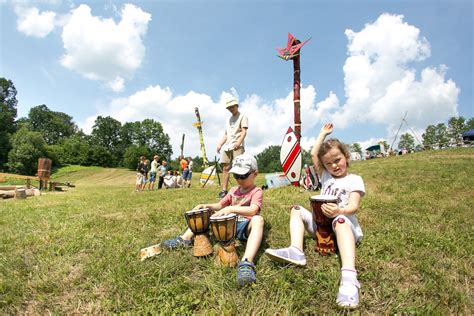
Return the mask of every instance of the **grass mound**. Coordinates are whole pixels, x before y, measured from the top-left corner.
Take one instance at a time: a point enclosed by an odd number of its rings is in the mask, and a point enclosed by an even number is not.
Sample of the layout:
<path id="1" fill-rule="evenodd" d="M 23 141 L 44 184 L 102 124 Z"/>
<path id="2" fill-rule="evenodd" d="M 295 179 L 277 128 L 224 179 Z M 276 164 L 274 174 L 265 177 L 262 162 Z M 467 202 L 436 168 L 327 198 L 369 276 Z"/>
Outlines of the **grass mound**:
<path id="1" fill-rule="evenodd" d="M 262 254 L 265 248 L 287 246 L 289 242 L 289 210 L 294 203 L 309 206 L 308 198 L 313 194 L 290 186 L 264 191 L 265 238 L 257 259 L 257 283 L 242 290 L 236 285 L 236 269 L 216 267 L 213 258 L 195 259 L 190 249 L 167 252 L 141 263 L 138 258 L 139 249 L 180 233 L 186 228 L 183 213 L 198 203 L 216 201 L 217 186 L 202 188 L 197 184 L 198 173 L 190 189 L 177 189 L 134 193 L 135 172 L 122 169 L 89 168 L 70 166 L 53 174 L 54 180 L 74 182 L 77 187 L 66 192 L 52 192 L 32 199 L 0 201 L 0 314 L 25 313 L 133 313 L 220 314 L 337 313 L 335 301 L 339 279 L 338 257 L 320 257 L 314 251 L 314 243 L 309 236 L 305 240 L 307 268 L 282 267 L 271 262 Z M 367 191 L 358 214 L 364 233 L 364 240 L 357 250 L 357 266 L 362 287 L 360 311 L 366 313 L 473 314 L 472 282 L 473 276 L 473 226 L 474 148 L 463 148 L 414 154 L 352 163 L 350 171 L 363 177 Z M 264 177 L 260 174 L 257 184 L 262 185 Z M 244 249 L 243 245 L 237 248 L 242 256 Z"/>

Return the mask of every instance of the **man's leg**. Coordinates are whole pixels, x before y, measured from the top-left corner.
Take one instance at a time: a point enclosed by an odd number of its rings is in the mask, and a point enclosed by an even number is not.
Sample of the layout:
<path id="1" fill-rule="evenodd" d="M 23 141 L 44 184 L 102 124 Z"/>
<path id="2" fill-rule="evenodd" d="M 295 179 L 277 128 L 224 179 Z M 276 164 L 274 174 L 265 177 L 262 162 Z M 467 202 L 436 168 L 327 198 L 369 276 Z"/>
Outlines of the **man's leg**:
<path id="1" fill-rule="evenodd" d="M 229 175 L 229 171 L 231 168 L 230 164 L 223 164 L 223 177 L 222 190 L 227 192 L 228 190 Z"/>

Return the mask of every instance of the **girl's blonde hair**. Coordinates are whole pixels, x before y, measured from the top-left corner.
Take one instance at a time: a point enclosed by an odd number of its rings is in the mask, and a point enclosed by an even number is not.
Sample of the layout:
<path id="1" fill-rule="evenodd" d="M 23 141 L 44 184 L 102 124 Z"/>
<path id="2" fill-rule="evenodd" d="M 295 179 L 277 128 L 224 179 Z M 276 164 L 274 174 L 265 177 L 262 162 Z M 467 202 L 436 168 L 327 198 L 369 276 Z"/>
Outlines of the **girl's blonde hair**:
<path id="1" fill-rule="evenodd" d="M 326 169 L 322 161 L 322 157 L 332 149 L 334 148 L 339 149 L 341 153 L 345 156 L 347 162 L 347 166 L 349 166 L 350 157 L 351 157 L 349 149 L 345 144 L 341 142 L 337 139 L 333 138 L 334 139 L 329 139 L 322 143 L 317 154 L 319 167 L 322 169 L 320 170 Z"/>

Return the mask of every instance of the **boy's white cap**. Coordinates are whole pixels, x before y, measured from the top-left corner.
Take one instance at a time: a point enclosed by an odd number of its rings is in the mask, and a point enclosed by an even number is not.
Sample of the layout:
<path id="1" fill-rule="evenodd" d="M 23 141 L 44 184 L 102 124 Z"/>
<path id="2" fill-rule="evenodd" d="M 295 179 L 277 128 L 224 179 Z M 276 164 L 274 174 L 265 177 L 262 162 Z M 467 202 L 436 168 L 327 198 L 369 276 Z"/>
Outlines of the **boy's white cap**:
<path id="1" fill-rule="evenodd" d="M 251 155 L 246 153 L 243 154 L 238 156 L 234 158 L 234 161 L 232 167 L 228 172 L 236 174 L 240 175 L 244 175 L 252 171 L 258 171 L 258 167 L 256 159 Z"/>
<path id="2" fill-rule="evenodd" d="M 235 105 L 238 105 L 238 101 L 235 99 L 233 99 L 226 102 L 226 108 L 228 108 Z"/>

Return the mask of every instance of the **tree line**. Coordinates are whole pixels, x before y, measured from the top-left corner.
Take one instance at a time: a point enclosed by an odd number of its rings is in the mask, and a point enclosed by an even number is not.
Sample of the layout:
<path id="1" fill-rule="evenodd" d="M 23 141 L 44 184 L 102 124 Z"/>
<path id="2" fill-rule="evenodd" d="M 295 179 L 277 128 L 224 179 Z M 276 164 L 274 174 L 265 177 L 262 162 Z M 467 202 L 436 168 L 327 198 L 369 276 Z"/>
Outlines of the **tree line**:
<path id="1" fill-rule="evenodd" d="M 141 121 L 122 123 L 109 116 L 98 116 L 95 121 L 90 135 L 86 135 L 73 121 L 72 117 L 65 113 L 50 110 L 47 105 L 42 104 L 31 108 L 27 116 L 17 119 L 17 91 L 12 81 L 4 78 L 0 78 L 0 170 L 27 175 L 34 175 L 37 170 L 38 158 L 43 157 L 51 158 L 55 167 L 67 164 L 75 164 L 87 166 L 118 167 L 124 167 L 135 169 L 138 156 L 145 156 L 150 157 L 156 154 L 162 159 L 169 160 L 173 152 L 168 134 L 165 133 L 160 122 L 150 119 Z"/>
<path id="2" fill-rule="evenodd" d="M 86 166 L 121 167 L 135 169 L 138 157 L 143 156 L 150 157 L 157 155 L 163 160 L 167 160 L 172 168 L 178 168 L 177 163 L 169 160 L 173 153 L 168 134 L 164 131 L 161 123 L 150 118 L 141 121 L 122 123 L 109 116 L 105 117 L 97 116 L 90 135 L 86 135 L 73 121 L 72 117 L 65 113 L 50 110 L 45 104 L 32 107 L 26 117 L 17 119 L 17 91 L 12 81 L 5 78 L 0 78 L 0 170 L 19 174 L 32 175 L 36 174 L 38 158 L 43 157 L 51 158 L 55 167 L 68 164 L 74 164 Z M 448 120 L 447 126 L 443 123 L 428 126 L 422 136 L 422 144 L 415 145 L 415 139 L 411 133 L 402 134 L 397 148 L 411 151 L 425 149 L 438 149 L 462 144 L 462 133 L 474 127 L 474 118 L 453 117 Z M 282 171 L 279 160 L 281 146 L 271 145 L 257 155 L 260 171 L 264 173 Z M 357 152 L 363 157 L 363 150 L 358 143 L 348 144 L 352 152 Z M 202 171 L 202 158 L 194 157 L 194 170 Z M 310 152 L 302 149 L 304 163 L 311 163 Z M 391 148 L 386 141 L 382 141 L 386 149 Z"/>

